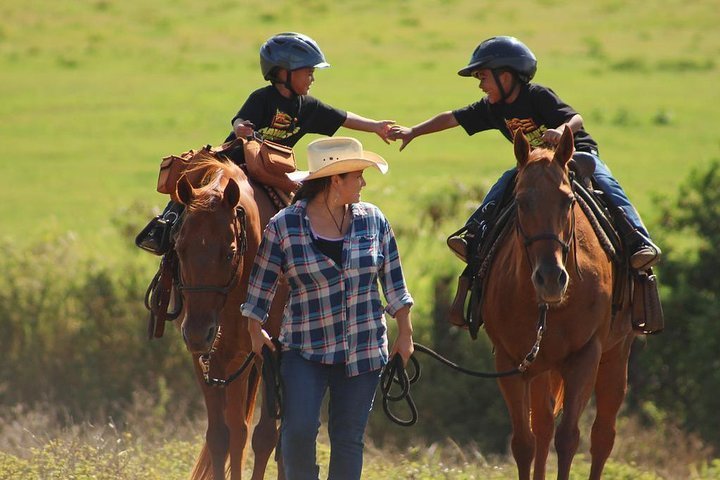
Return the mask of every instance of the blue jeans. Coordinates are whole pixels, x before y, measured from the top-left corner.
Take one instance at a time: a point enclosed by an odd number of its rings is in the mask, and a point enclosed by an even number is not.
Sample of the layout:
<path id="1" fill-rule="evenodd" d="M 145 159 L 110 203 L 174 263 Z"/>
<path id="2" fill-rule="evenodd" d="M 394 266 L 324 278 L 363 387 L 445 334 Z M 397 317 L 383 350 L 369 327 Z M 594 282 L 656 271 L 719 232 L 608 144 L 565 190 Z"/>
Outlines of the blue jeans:
<path id="1" fill-rule="evenodd" d="M 328 365 L 307 360 L 296 350 L 283 351 L 280 370 L 284 388 L 283 413 L 281 425 L 281 451 L 287 480 L 319 480 L 319 470 L 316 458 L 316 441 L 320 423 L 320 410 L 325 393 L 329 390 L 329 418 L 328 429 L 331 449 L 328 480 L 360 480 L 363 461 L 364 435 L 380 374 L 380 370 L 352 377 L 345 376 L 345 364 Z"/>
<path id="2" fill-rule="evenodd" d="M 612 175 L 609 169 L 596 154 L 585 152 L 575 152 L 574 157 L 583 156 L 591 158 L 595 161 L 595 170 L 593 178 L 598 187 L 605 195 L 610 206 L 622 210 L 633 227 L 649 240 L 649 234 L 637 211 L 633 206 L 622 188 Z M 491 188 L 485 197 L 481 205 L 471 216 L 465 225 L 476 223 L 484 226 L 485 213 L 496 208 L 501 201 L 516 172 L 516 167 L 504 172 L 500 178 Z"/>

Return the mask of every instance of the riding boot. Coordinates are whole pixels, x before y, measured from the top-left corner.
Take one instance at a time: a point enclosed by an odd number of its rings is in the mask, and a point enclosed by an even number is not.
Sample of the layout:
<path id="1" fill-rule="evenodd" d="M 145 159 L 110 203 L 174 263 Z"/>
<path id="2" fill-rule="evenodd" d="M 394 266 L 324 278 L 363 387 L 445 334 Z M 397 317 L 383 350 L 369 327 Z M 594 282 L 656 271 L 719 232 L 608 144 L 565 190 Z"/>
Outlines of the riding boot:
<path id="1" fill-rule="evenodd" d="M 467 327 L 467 322 L 465 318 L 465 304 L 468 292 L 471 285 L 471 281 L 466 270 L 458 277 L 458 284 L 456 294 L 449 311 L 448 321 L 454 326 L 463 327 Z"/>
<path id="2" fill-rule="evenodd" d="M 622 239 L 624 245 L 628 252 L 630 266 L 637 271 L 645 271 L 652 267 L 659 261 L 661 254 L 660 248 L 656 245 L 644 234 L 632 225 L 627 216 L 621 209 L 617 209 L 614 213 L 616 226 Z"/>
<path id="3" fill-rule="evenodd" d="M 136 237 L 135 242 L 138 247 L 157 255 L 163 255 L 169 251 L 170 247 L 170 232 L 172 227 L 179 217 L 184 208 L 184 204 L 176 203 L 171 201 L 167 205 L 163 213 L 151 220 L 148 224 Z"/>
<path id="4" fill-rule="evenodd" d="M 481 215 L 476 218 L 471 218 L 465 226 L 460 230 L 456 232 L 447 239 L 447 244 L 451 251 L 463 262 L 468 263 L 468 253 L 476 253 L 479 245 L 488 229 L 488 224 Z"/>
<path id="5" fill-rule="evenodd" d="M 465 232 L 448 237 L 447 244 L 451 251 L 463 262 L 467 263 L 468 241 L 466 238 L 467 234 L 468 234 L 466 229 Z"/>

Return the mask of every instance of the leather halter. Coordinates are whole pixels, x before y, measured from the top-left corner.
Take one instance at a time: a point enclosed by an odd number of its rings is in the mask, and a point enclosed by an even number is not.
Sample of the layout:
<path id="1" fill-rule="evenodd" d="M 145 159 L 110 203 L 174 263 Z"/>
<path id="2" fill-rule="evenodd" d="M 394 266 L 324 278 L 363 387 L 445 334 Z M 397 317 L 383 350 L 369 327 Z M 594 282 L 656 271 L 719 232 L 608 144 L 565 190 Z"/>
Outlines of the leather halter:
<path id="1" fill-rule="evenodd" d="M 233 224 L 235 227 L 235 237 L 238 245 L 238 249 L 235 255 L 235 265 L 232 276 L 228 282 L 223 286 L 209 285 L 205 284 L 188 286 L 184 284 L 181 277 L 178 287 L 180 291 L 188 293 L 217 293 L 226 296 L 235 286 L 237 282 L 238 273 L 241 260 L 247 249 L 246 218 L 246 213 L 243 207 L 239 206 L 235 208 L 236 214 L 235 220 Z"/>

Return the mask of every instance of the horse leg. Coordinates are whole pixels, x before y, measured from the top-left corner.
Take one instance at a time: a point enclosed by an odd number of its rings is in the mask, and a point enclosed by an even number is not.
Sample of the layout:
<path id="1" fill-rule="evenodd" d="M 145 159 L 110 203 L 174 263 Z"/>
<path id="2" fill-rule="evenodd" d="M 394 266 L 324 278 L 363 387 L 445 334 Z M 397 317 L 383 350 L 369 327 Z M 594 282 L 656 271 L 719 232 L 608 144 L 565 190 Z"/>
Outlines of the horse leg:
<path id="1" fill-rule="evenodd" d="M 213 477 L 216 480 L 225 478 L 225 464 L 228 455 L 230 432 L 225 422 L 223 413 L 224 403 L 223 392 L 209 387 L 203 387 L 207 412 L 208 422 L 206 433 L 206 442 L 210 455 L 212 465 Z"/>
<path id="2" fill-rule="evenodd" d="M 546 372 L 533 379 L 530 386 L 531 412 L 530 418 L 532 431 L 535 436 L 535 450 L 533 474 L 533 480 L 545 480 L 546 466 L 550 444 L 554 431 L 554 399 L 552 384 L 550 378 L 551 372 Z"/>
<path id="3" fill-rule="evenodd" d="M 242 476 L 245 450 L 254 411 L 255 397 L 257 393 L 258 382 L 257 375 L 254 369 L 249 369 L 232 383 L 226 387 L 226 421 L 230 428 L 230 436 L 229 440 L 230 448 L 230 464 L 231 480 L 239 480 Z M 226 369 L 227 375 L 239 367 L 244 357 L 229 363 Z"/>
<path id="4" fill-rule="evenodd" d="M 519 480 L 529 480 L 532 462 L 535 452 L 535 439 L 530 427 L 530 391 L 528 382 L 521 376 L 502 377 L 498 381 L 502 393 L 511 419 L 512 429 L 511 449 L 517 466 Z M 500 358 L 500 353 L 496 353 L 496 371 L 510 370 L 514 365 L 508 357 L 503 362 Z"/>
<path id="5" fill-rule="evenodd" d="M 206 460 L 209 455 L 213 475 L 212 479 L 225 479 L 225 466 L 229 444 L 229 431 L 223 413 L 225 406 L 225 398 L 222 390 L 208 386 L 205 382 L 199 366 L 197 355 L 192 355 L 195 373 L 204 399 L 208 421 L 206 432 L 206 443 L 201 454 L 198 458 L 191 474 L 191 480 L 208 480 Z"/>
<path id="6" fill-rule="evenodd" d="M 627 389 L 627 375 L 628 359 L 634 336 L 630 335 L 612 349 L 604 354 L 601 360 L 595 385 L 595 391 L 597 407 L 597 414 L 592 428 L 590 449 L 592 460 L 590 480 L 596 480 L 600 479 L 606 461 L 611 453 L 614 443 L 616 433 L 615 428 L 617 414 L 624 400 Z"/>
<path id="7" fill-rule="evenodd" d="M 254 454 L 254 466 L 252 476 L 252 480 L 263 480 L 267 464 L 274 449 L 278 442 L 279 436 L 278 422 L 272 415 L 268 407 L 263 394 L 263 400 L 260 407 L 260 418 L 253 432 L 252 443 Z M 278 468 L 278 479 L 284 478 L 284 473 L 281 468 Z"/>
<path id="8" fill-rule="evenodd" d="M 590 398 L 597 373 L 597 369 L 602 352 L 602 346 L 594 336 L 582 349 L 567 357 L 562 370 L 562 374 L 565 385 L 565 393 L 563 401 L 563 412 L 562 419 L 558 426 L 555 438 L 555 443 L 558 459 L 558 480 L 568 480 L 572 461 L 577 451 L 580 437 L 579 425 L 579 419 Z"/>
<path id="9" fill-rule="evenodd" d="M 253 432 L 252 443 L 255 459 L 252 480 L 263 480 L 266 467 L 274 448 L 278 445 L 279 435 L 278 423 L 268 408 L 268 404 L 263 393 L 263 399 L 261 406 L 260 418 Z M 276 292 L 272 302 L 265 328 L 272 338 L 278 338 L 284 309 L 289 295 L 289 286 L 283 277 L 278 284 Z M 281 460 L 278 460 L 278 479 L 283 480 L 285 477 Z"/>

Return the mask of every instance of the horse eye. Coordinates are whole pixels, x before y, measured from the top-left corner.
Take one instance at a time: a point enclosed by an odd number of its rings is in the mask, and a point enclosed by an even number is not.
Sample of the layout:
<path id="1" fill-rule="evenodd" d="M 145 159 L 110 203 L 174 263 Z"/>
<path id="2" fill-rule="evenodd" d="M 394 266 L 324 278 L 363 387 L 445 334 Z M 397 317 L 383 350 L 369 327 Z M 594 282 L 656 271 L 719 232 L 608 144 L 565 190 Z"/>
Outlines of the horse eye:
<path id="1" fill-rule="evenodd" d="M 234 259 L 236 253 L 234 249 L 231 249 L 228 253 L 226 257 L 226 260 L 230 261 Z"/>

